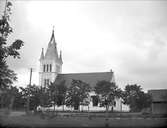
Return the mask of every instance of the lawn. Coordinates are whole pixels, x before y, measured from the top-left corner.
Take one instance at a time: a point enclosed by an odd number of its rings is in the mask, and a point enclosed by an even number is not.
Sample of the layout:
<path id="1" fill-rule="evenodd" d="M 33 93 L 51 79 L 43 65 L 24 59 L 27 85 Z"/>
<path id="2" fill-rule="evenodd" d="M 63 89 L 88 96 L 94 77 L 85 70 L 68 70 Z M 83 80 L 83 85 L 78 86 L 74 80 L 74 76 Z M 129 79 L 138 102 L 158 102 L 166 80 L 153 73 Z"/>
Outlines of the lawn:
<path id="1" fill-rule="evenodd" d="M 167 122 L 167 118 L 148 118 L 136 117 L 130 118 L 126 117 L 122 118 L 118 117 L 110 117 L 107 121 L 104 116 L 99 117 L 98 115 L 89 117 L 83 114 L 73 115 L 70 114 L 69 116 L 65 115 L 60 115 L 55 117 L 51 116 L 30 115 L 26 115 L 22 113 L 14 112 L 16 113 L 11 114 L 8 116 L 0 116 L 1 125 L 5 126 L 14 127 L 103 127 L 107 126 L 112 127 L 135 127 L 149 127 L 147 128 L 154 127 L 163 127 L 165 126 Z"/>

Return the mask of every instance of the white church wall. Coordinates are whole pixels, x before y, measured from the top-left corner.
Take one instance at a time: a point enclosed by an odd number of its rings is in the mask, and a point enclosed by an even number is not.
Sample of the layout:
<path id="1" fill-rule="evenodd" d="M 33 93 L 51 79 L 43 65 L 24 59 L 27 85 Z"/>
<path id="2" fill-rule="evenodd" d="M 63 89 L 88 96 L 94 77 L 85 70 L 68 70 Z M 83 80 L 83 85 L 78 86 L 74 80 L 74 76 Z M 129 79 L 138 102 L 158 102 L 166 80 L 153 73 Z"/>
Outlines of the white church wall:
<path id="1" fill-rule="evenodd" d="M 60 65 L 58 66 L 61 67 L 61 64 L 57 63 L 56 60 L 50 59 L 46 58 L 48 59 L 42 59 L 44 60 L 40 61 L 40 65 L 39 80 L 39 84 L 43 86 L 44 86 L 44 81 L 45 79 L 49 79 L 50 82 L 54 82 L 54 81 L 57 76 L 57 72 L 58 74 L 56 67 L 56 65 Z M 45 72 L 43 68 L 45 67 L 44 66 L 45 65 L 49 65 L 49 68 L 47 72 L 45 68 Z M 51 65 L 51 71 L 50 68 L 50 63 Z"/>
<path id="2" fill-rule="evenodd" d="M 130 111 L 130 107 L 128 105 L 122 104 L 122 111 L 125 112 L 129 112 Z"/>
<path id="3" fill-rule="evenodd" d="M 42 86 L 43 86 L 42 83 L 42 79 L 41 78 L 42 74 L 41 76 L 39 72 L 39 85 Z"/>
<path id="4" fill-rule="evenodd" d="M 105 107 L 93 106 L 91 104 L 88 106 L 80 105 L 79 108 L 80 111 L 92 111 L 93 112 L 106 111 L 106 108 Z M 118 109 L 120 108 L 114 107 L 113 109 L 114 111 L 121 112 L 128 112 L 129 111 L 129 107 L 127 105 L 123 105 L 122 103 L 122 110 Z M 74 109 L 75 108 L 71 107 L 64 105 L 64 111 L 74 111 Z M 55 110 L 59 111 L 63 111 L 63 105 L 61 106 L 55 106 Z M 48 110 L 48 109 L 53 111 L 54 110 L 54 106 L 50 107 L 41 108 L 44 110 Z M 109 106 L 109 111 L 113 110 L 112 109 L 112 108 L 113 107 Z"/>

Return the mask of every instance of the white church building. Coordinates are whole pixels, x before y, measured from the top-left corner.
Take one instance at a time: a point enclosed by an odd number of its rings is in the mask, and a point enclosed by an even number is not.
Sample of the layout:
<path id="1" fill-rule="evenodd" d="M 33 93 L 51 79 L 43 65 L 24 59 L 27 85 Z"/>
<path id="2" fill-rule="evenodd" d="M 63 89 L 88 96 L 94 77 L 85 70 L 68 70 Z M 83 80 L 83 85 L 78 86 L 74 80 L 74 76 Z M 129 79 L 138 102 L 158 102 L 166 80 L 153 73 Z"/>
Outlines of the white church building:
<path id="1" fill-rule="evenodd" d="M 39 78 L 39 82 L 40 86 L 46 87 L 50 82 L 54 82 L 56 80 L 63 80 L 65 81 L 65 85 L 68 87 L 70 86 L 72 79 L 80 80 L 89 84 L 92 88 L 95 87 L 95 86 L 98 81 L 105 80 L 111 82 L 115 82 L 114 75 L 115 74 L 111 71 L 107 72 L 99 72 L 81 73 L 73 73 L 63 74 L 62 71 L 63 60 L 62 59 L 62 55 L 61 50 L 58 55 L 57 44 L 55 40 L 54 31 L 53 29 L 52 33 L 51 38 L 48 44 L 45 54 L 43 48 L 42 50 L 40 58 L 40 65 Z M 91 111 L 100 111 L 100 110 L 104 111 L 105 109 L 105 107 L 100 107 L 100 103 L 94 102 L 95 101 L 95 97 L 96 95 L 94 91 L 92 89 L 92 91 L 90 94 L 90 102 L 89 106 L 80 106 L 80 110 L 87 110 L 89 109 Z M 116 103 L 113 109 L 113 110 L 118 111 L 129 111 L 129 107 L 121 102 L 121 99 L 115 99 L 115 103 Z M 74 110 L 74 108 L 70 108 L 65 106 L 64 109 L 67 110 Z M 62 106 L 58 107 L 55 108 L 58 110 L 62 110 Z"/>

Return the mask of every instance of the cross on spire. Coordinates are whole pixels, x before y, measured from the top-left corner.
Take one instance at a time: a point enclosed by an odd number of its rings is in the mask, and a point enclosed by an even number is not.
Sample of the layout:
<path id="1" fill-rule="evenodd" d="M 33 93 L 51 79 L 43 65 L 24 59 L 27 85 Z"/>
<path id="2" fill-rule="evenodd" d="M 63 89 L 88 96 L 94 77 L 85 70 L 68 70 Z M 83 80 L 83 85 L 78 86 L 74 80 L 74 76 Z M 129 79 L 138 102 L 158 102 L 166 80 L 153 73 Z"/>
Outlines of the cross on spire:
<path id="1" fill-rule="evenodd" d="M 55 43 L 56 44 L 55 40 L 54 31 L 54 27 L 53 25 L 52 33 L 49 44 L 47 45 L 51 46 L 52 43 Z"/>

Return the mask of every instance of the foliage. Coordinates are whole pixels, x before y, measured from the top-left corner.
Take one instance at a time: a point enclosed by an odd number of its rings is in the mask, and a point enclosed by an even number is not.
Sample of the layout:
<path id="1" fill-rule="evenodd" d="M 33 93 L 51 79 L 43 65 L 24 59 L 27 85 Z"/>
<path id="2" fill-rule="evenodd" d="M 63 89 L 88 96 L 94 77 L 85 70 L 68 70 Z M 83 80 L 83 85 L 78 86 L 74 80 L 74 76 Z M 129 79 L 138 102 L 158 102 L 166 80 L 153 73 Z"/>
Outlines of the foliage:
<path id="1" fill-rule="evenodd" d="M 65 81 L 60 81 L 62 82 L 57 83 L 59 82 L 55 82 L 48 85 L 48 91 L 50 96 L 50 100 L 53 101 L 54 107 L 55 109 L 55 105 L 60 106 L 65 104 L 65 99 L 67 88 L 65 85 Z"/>
<path id="2" fill-rule="evenodd" d="M 42 87 L 38 87 L 38 91 L 39 101 L 39 105 L 43 107 L 47 107 L 50 106 L 50 102 L 51 102 L 48 90 L 45 89 L 47 88 Z"/>
<path id="3" fill-rule="evenodd" d="M 19 108 L 21 104 L 20 105 L 21 100 L 20 97 L 21 99 L 20 95 L 21 96 L 19 92 L 19 89 L 17 87 L 9 86 L 11 87 L 6 90 L 8 90 L 7 93 L 7 98 L 5 98 L 9 101 L 8 106 L 10 109 L 16 108 L 16 106 Z"/>
<path id="4" fill-rule="evenodd" d="M 123 95 L 124 104 L 126 104 L 130 106 L 130 111 L 134 112 L 138 112 L 142 110 L 144 108 L 150 107 L 151 101 L 151 96 L 148 94 L 143 92 L 141 86 L 136 84 L 132 85 L 126 85 L 125 90 L 123 94 L 124 96 Z"/>
<path id="5" fill-rule="evenodd" d="M 11 96 L 12 98 L 12 92 L 13 94 L 15 90 L 12 86 L 12 88 L 8 88 L 4 91 L 6 92 L 2 94 L 0 98 L 1 99 L 3 99 L 3 102 L 1 104 L 1 108 L 4 107 L 5 107 L 9 108 L 10 102 Z"/>
<path id="6" fill-rule="evenodd" d="M 14 95 L 13 109 L 24 109 L 24 102 L 25 102 L 23 97 L 22 96 L 22 95 L 19 89 L 15 87 L 16 89 Z"/>
<path id="7" fill-rule="evenodd" d="M 20 58 L 20 55 L 18 51 L 23 45 L 23 42 L 20 40 L 15 40 L 11 45 L 7 45 L 7 40 L 9 36 L 13 31 L 13 30 L 9 23 L 9 19 L 11 12 L 11 8 L 12 4 L 11 2 L 7 2 L 4 13 L 1 17 L 0 20 L 0 89 L 3 90 L 4 90 L 11 85 L 12 85 L 13 81 L 15 81 L 17 78 L 15 72 L 10 69 L 9 68 L 7 64 L 6 60 L 8 56 L 13 56 L 15 58 Z"/>
<path id="8" fill-rule="evenodd" d="M 22 109 L 24 106 L 24 101 L 22 97 L 22 95 L 18 88 L 13 86 L 11 86 L 5 90 L 5 93 L 1 94 L 0 100 L 3 100 L 3 102 L 2 102 L 0 107 L 3 108 L 3 107 L 13 109 Z"/>
<path id="9" fill-rule="evenodd" d="M 10 25 L 9 20 L 10 22 L 11 9 L 12 3 L 8 1 L 5 6 L 4 14 L 1 15 L 0 20 L 0 85 L 1 107 L 9 107 L 9 103 L 10 104 L 10 108 L 14 107 L 13 106 L 14 101 L 16 98 L 15 94 L 18 94 L 18 90 L 14 87 L 10 86 L 14 83 L 12 82 L 17 80 L 16 74 L 13 70 L 9 69 L 9 67 L 6 61 L 7 57 L 11 56 L 15 58 L 20 58 L 20 55 L 18 51 L 23 45 L 23 41 L 19 40 L 19 39 L 14 41 L 11 45 L 7 45 L 7 40 L 9 36 L 13 31 L 12 27 Z"/>
<path id="10" fill-rule="evenodd" d="M 108 82 L 108 81 L 103 80 L 98 82 L 97 83 L 95 87 L 95 91 L 96 93 L 99 97 L 100 103 L 101 101 L 101 106 L 106 106 L 106 111 L 108 108 L 108 106 L 112 106 L 112 108 L 115 104 L 115 98 L 117 98 L 121 97 L 122 92 L 121 89 L 118 88 L 115 83 Z"/>
<path id="11" fill-rule="evenodd" d="M 91 89 L 90 85 L 86 83 L 81 81 L 82 80 L 75 80 L 73 79 L 71 83 L 71 85 L 67 91 L 66 104 L 67 106 L 71 106 L 75 108 L 76 109 L 78 109 L 79 105 L 82 104 L 86 103 L 87 101 L 86 99 L 90 98 L 89 97 L 89 93 L 91 90 Z"/>
<path id="12" fill-rule="evenodd" d="M 20 87 L 22 96 L 24 100 L 24 106 L 27 107 L 27 101 L 29 97 L 30 101 L 29 106 L 30 110 L 36 110 L 37 106 L 42 105 L 40 106 L 45 106 L 49 105 L 49 95 L 47 91 L 45 91 L 43 90 L 45 89 L 38 86 L 34 85 L 30 85 L 24 88 L 22 87 Z"/>

